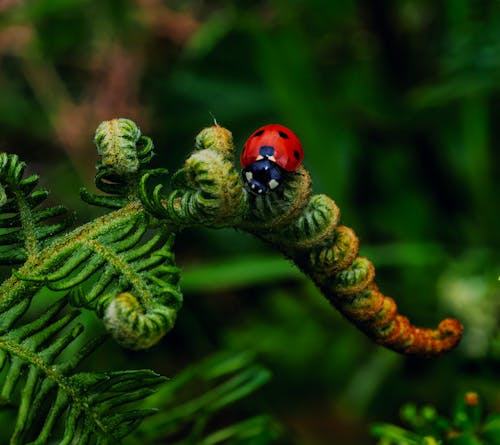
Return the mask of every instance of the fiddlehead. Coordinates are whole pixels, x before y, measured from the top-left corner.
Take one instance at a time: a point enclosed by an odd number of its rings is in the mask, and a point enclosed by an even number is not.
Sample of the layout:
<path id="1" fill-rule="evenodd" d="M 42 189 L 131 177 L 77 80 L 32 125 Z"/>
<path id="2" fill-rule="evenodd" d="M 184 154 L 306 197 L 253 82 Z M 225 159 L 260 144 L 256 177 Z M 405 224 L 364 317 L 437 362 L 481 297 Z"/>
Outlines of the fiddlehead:
<path id="1" fill-rule="evenodd" d="M 220 126 L 215 126 L 202 131 L 196 140 L 196 151 L 186 160 L 184 168 L 174 175 L 173 183 L 181 186 L 168 194 L 162 194 L 162 185 L 155 187 L 152 194 L 148 192 L 145 182 L 151 177 L 152 173 L 146 174 L 143 178 L 141 190 L 141 199 L 147 209 L 159 218 L 166 219 L 179 227 L 195 225 L 203 225 L 213 227 L 227 226 L 242 218 L 246 208 L 246 197 L 238 174 L 232 164 L 232 137 L 230 132 Z"/>
<path id="2" fill-rule="evenodd" d="M 158 187 L 152 195 L 145 190 L 140 196 L 147 208 L 154 208 L 155 216 L 183 225 L 231 226 L 249 231 L 281 251 L 298 265 L 319 287 L 327 299 L 351 321 L 375 341 L 398 352 L 425 356 L 436 355 L 456 347 L 461 337 L 462 327 L 455 319 L 444 319 L 435 330 L 415 327 L 405 317 L 398 314 L 395 302 L 381 293 L 374 282 L 375 268 L 368 259 L 358 256 L 358 241 L 352 229 L 339 225 L 340 212 L 333 200 L 325 195 L 311 195 L 311 179 L 303 166 L 284 177 L 281 186 L 271 193 L 259 195 L 251 194 L 236 181 L 237 173 L 229 159 L 235 153 L 228 130 L 215 126 L 201 131 L 196 140 L 196 150 L 186 162 L 185 169 L 180 172 L 184 186 L 176 189 L 168 195 L 160 195 Z M 233 212 L 227 210 L 230 202 Z"/>
<path id="3" fill-rule="evenodd" d="M 399 315 L 394 300 L 383 295 L 374 283 L 375 269 L 372 263 L 366 258 L 357 256 L 358 248 L 358 241 L 351 229 L 337 226 L 340 216 L 338 208 L 332 200 L 324 195 L 313 195 L 307 200 L 307 204 L 295 220 L 286 227 L 277 226 L 273 231 L 260 236 L 268 241 L 279 246 L 282 251 L 293 260 L 305 273 L 309 275 L 322 291 L 326 298 L 352 322 L 376 342 L 399 352 L 426 356 L 439 354 L 455 347 L 461 337 L 462 327 L 456 320 L 450 319 L 443 320 L 436 330 L 419 328 L 412 325 L 406 317 Z"/>
<path id="4" fill-rule="evenodd" d="M 152 303 L 146 311 L 139 301 L 133 294 L 126 292 L 118 295 L 112 299 L 105 309 L 103 320 L 107 329 L 113 336 L 118 343 L 130 349 L 136 350 L 149 348 L 155 344 L 174 326 L 177 310 L 160 303 Z"/>
<path id="5" fill-rule="evenodd" d="M 94 141 L 97 147 L 97 152 L 101 157 L 101 161 L 98 167 L 107 170 L 112 171 L 118 175 L 128 175 L 136 172 L 139 168 L 139 160 L 136 145 L 141 136 L 141 132 L 134 122 L 127 119 L 115 119 L 102 122 L 96 130 Z"/>
<path id="6" fill-rule="evenodd" d="M 95 186 L 108 195 L 96 195 L 83 188 L 81 190 L 81 197 L 86 203 L 109 208 L 121 208 L 128 202 L 136 197 L 137 191 L 137 184 L 136 177 L 143 168 L 148 165 L 154 154 L 152 140 L 148 137 L 142 135 L 140 130 L 134 122 L 127 119 L 121 118 L 102 122 L 97 128 L 94 139 L 100 159 L 97 165 L 98 172 L 95 177 Z"/>

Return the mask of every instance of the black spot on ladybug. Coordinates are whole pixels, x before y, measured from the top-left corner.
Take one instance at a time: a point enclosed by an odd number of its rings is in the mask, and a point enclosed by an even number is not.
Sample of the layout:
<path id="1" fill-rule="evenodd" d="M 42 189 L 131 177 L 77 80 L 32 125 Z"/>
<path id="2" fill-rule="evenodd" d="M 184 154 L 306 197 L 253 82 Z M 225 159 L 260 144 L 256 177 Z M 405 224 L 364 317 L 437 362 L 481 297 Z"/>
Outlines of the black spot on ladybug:
<path id="1" fill-rule="evenodd" d="M 299 160 L 300 156 L 299 152 L 296 150 L 293 152 L 295 158 L 298 160 Z"/>
<path id="2" fill-rule="evenodd" d="M 256 132 L 253 135 L 253 137 L 256 137 L 262 135 L 264 132 L 264 130 L 260 130 Z"/>
<path id="3" fill-rule="evenodd" d="M 278 131 L 279 135 L 283 138 L 286 139 L 290 138 L 289 137 L 286 133 L 282 131 Z"/>
<path id="4" fill-rule="evenodd" d="M 259 154 L 264 157 L 269 157 L 273 155 L 275 151 L 274 147 L 266 145 L 259 147 Z"/>

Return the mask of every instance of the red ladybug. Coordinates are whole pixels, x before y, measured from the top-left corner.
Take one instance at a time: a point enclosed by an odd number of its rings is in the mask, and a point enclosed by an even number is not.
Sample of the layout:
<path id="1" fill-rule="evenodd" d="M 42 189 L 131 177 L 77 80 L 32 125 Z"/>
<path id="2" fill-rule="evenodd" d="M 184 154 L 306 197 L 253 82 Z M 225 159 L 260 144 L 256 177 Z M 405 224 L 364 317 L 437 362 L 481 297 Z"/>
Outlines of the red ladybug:
<path id="1" fill-rule="evenodd" d="M 290 129 L 278 124 L 268 124 L 256 130 L 247 140 L 240 158 L 241 164 L 243 168 L 242 175 L 244 181 L 252 193 L 259 195 L 265 194 L 272 190 L 276 189 L 282 182 L 285 172 L 291 172 L 297 169 L 301 163 L 304 155 L 304 151 L 300 142 L 296 135 Z"/>

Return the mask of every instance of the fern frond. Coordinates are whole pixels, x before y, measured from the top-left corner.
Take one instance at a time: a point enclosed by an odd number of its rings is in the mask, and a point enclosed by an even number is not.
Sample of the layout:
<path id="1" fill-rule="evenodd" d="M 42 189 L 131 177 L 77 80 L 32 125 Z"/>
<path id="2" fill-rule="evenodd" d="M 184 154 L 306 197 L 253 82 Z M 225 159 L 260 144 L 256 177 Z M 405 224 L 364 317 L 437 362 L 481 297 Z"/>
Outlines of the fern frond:
<path id="1" fill-rule="evenodd" d="M 246 352 L 235 353 L 226 351 L 213 355 L 187 368 L 160 389 L 146 401 L 146 406 L 155 406 L 161 409 L 156 414 L 148 418 L 132 436 L 137 442 L 152 444 L 166 443 L 178 445 L 185 444 L 237 444 L 240 440 L 253 438 L 256 442 L 263 444 L 273 443 L 279 433 L 279 428 L 275 420 L 267 416 L 259 416 L 213 431 L 211 419 L 241 400 L 258 390 L 270 380 L 270 371 L 255 363 L 255 358 L 253 354 Z"/>
<path id="2" fill-rule="evenodd" d="M 161 170 L 147 172 L 142 178 L 139 190 L 139 196 L 145 208 L 158 218 L 167 220 L 179 227 L 192 224 L 216 227 L 223 227 L 242 219 L 245 213 L 247 196 L 244 192 L 239 175 L 233 167 L 232 152 L 225 149 L 228 143 L 232 145 L 232 134 L 221 127 L 217 126 L 203 131 L 196 138 L 196 150 L 186 161 L 183 169 L 178 170 L 173 176 L 171 185 L 176 188 L 169 194 L 162 194 L 163 186 L 159 184 L 153 188 L 152 193 L 148 191 L 147 182 L 152 178 L 161 174 Z"/>
<path id="3" fill-rule="evenodd" d="M 144 167 L 148 165 L 154 155 L 152 139 L 143 135 L 135 123 L 127 119 L 121 118 L 102 122 L 96 130 L 94 141 L 101 159 L 97 166 L 98 172 L 95 177 L 95 186 L 108 195 L 97 195 L 84 188 L 80 190 L 81 199 L 90 204 L 108 208 L 118 209 L 127 204 L 136 194 L 136 182 L 130 180 L 141 172 Z"/>
<path id="4" fill-rule="evenodd" d="M 44 202 L 48 194 L 46 190 L 39 189 L 35 190 L 39 180 L 38 176 L 34 175 L 24 178 L 25 163 L 20 161 L 17 155 L 0 153 L 0 186 L 2 190 L 0 198 L 0 264 L 15 264 L 24 262 L 31 256 L 35 255 L 55 237 L 71 225 L 73 219 L 68 217 L 64 218 L 52 223 L 46 223 L 52 218 L 67 214 L 67 210 L 62 206 L 49 207 L 41 209 L 37 207 Z"/>
<path id="5" fill-rule="evenodd" d="M 153 175 L 143 175 L 139 196 L 145 208 L 158 218 L 180 228 L 199 225 L 211 227 L 232 227 L 250 232 L 280 251 L 312 279 L 329 301 L 360 329 L 376 342 L 401 353 L 428 356 L 439 355 L 452 349 L 460 342 L 463 327 L 457 320 L 448 318 L 441 321 L 436 329 L 425 329 L 412 325 L 407 318 L 399 314 L 394 300 L 381 293 L 374 282 L 375 268 L 368 259 L 358 256 L 359 242 L 353 231 L 347 227 L 339 226 L 340 212 L 334 201 L 326 195 L 313 195 L 311 177 L 303 165 L 285 176 L 279 188 L 266 195 L 254 195 L 244 188 L 240 177 L 233 164 L 234 148 L 230 132 L 216 124 L 201 131 L 197 137 L 194 151 L 186 161 L 183 168 L 173 175 L 172 190 L 169 194 L 162 195 L 162 184 L 152 187 L 152 194 L 145 185 Z"/>
<path id="6" fill-rule="evenodd" d="M 131 292 L 140 296 L 141 303 L 146 307 L 156 301 L 169 304 L 178 309 L 183 299 L 178 286 L 180 270 L 175 266 L 172 248 L 174 236 L 165 229 L 157 231 L 155 235 L 145 241 L 148 224 L 148 218 L 144 213 L 140 213 L 130 220 L 117 231 L 104 234 L 92 239 L 83 238 L 76 242 L 63 262 L 50 273 L 43 276 L 17 275 L 21 279 L 29 281 L 43 281 L 50 289 L 55 291 L 70 290 L 89 282 L 87 286 L 79 289 L 73 296 L 73 303 L 77 306 L 95 310 L 101 317 L 110 297 L 125 292 Z"/>
<path id="7" fill-rule="evenodd" d="M 44 285 L 55 291 L 68 291 L 83 286 L 74 299 L 74 304 L 96 311 L 116 339 L 123 344 L 134 349 L 148 347 L 155 343 L 172 327 L 182 302 L 182 295 L 178 286 L 179 271 L 175 265 L 172 251 L 173 237 L 166 226 L 152 220 L 137 201 L 132 201 L 123 208 L 99 218 L 60 238 L 18 269 L 0 288 L 0 311 L 4 311 L 23 298 L 27 298 Z M 153 222 L 157 233 L 150 239 L 146 233 Z M 122 294 L 133 294 L 133 305 L 130 298 L 122 298 Z"/>
<path id="8" fill-rule="evenodd" d="M 62 312 L 66 304 L 65 299 L 59 300 L 33 321 L 27 323 L 19 322 L 30 303 L 27 298 L 0 315 L 0 369 L 4 376 L 0 388 L 0 402 L 17 407 L 17 414 L 10 441 L 11 445 L 25 443 L 42 445 L 55 440 L 54 436 L 62 426 L 61 436 L 57 439 L 60 444 L 116 444 L 136 427 L 144 417 L 152 413 L 150 409 L 136 410 L 128 408 L 127 404 L 140 400 L 151 394 L 163 379 L 151 371 L 144 370 L 102 373 L 79 373 L 74 370 L 105 338 L 96 338 L 80 348 L 71 358 L 63 360 L 59 357 L 83 333 L 83 325 L 73 323 L 79 311 Z"/>

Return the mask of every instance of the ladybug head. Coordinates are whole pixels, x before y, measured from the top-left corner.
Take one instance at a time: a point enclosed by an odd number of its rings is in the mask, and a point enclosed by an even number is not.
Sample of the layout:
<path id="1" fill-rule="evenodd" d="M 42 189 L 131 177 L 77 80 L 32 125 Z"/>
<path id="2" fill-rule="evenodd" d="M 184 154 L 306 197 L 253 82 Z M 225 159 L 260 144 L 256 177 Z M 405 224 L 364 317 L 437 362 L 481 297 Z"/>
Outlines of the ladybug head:
<path id="1" fill-rule="evenodd" d="M 283 176 L 283 169 L 273 162 L 266 158 L 264 158 L 250 164 L 242 170 L 243 181 L 251 192 L 257 195 L 263 195 L 277 188 L 281 184 Z"/>

